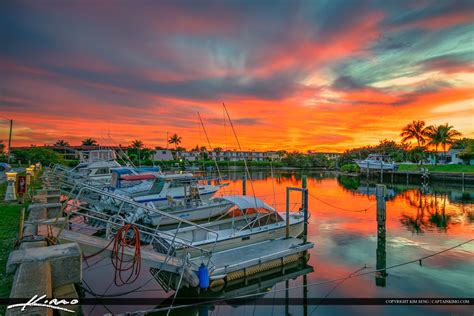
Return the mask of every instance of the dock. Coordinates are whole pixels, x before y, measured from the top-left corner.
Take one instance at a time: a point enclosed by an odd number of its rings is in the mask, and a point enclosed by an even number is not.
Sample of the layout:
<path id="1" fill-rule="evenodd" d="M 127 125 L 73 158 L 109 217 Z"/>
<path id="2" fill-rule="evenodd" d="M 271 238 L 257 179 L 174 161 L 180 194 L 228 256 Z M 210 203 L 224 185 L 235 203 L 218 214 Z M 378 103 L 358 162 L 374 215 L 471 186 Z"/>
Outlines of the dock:
<path id="1" fill-rule="evenodd" d="M 62 169 L 53 168 L 46 182 L 66 195 L 66 199 L 57 215 L 57 220 L 70 225 L 52 225 L 53 235 L 62 243 L 77 243 L 85 255 L 90 254 L 111 258 L 114 253 L 113 232 L 128 224 L 132 225 L 139 232 L 140 240 L 147 240 L 139 248 L 141 264 L 149 268 L 151 274 L 165 291 L 178 290 L 183 287 L 198 288 L 204 286 L 200 276 L 200 269 L 204 263 L 208 276 L 207 287 L 218 290 L 231 283 L 235 284 L 236 280 L 245 279 L 252 275 L 279 268 L 285 271 L 285 265 L 303 260 L 307 262 L 307 251 L 315 246 L 304 239 L 292 237 L 280 237 L 225 250 L 209 249 L 200 248 L 185 240 L 169 234 L 165 231 L 135 223 L 128 223 L 118 215 L 121 210 L 141 209 L 145 212 L 153 212 L 165 218 L 173 219 L 177 224 L 177 228 L 193 226 L 198 233 L 217 238 L 219 234 L 200 225 L 136 202 L 126 197 L 104 191 L 101 187 L 71 176 L 69 172 Z M 81 221 L 86 222 L 98 231 L 107 231 L 106 235 L 98 237 L 82 230 Z M 125 261 L 133 259 L 136 254 L 135 249 L 124 247 L 123 253 Z M 307 206 L 304 202 L 306 187 L 293 189 L 302 192 L 302 205 Z M 109 214 L 99 211 L 105 207 L 111 210 Z M 190 252 L 201 254 L 191 258 Z M 185 249 L 179 252 L 175 249 Z"/>

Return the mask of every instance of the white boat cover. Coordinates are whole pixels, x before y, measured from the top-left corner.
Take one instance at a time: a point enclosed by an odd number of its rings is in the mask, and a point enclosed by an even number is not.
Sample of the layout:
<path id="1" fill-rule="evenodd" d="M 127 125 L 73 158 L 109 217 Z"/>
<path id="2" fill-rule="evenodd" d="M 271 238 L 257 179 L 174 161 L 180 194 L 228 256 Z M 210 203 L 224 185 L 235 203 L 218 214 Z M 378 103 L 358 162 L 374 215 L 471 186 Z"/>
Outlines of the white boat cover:
<path id="1" fill-rule="evenodd" d="M 212 199 L 216 201 L 225 200 L 232 203 L 242 210 L 252 208 L 260 209 L 260 208 L 275 212 L 275 209 L 270 206 L 263 201 L 258 198 L 252 197 L 254 196 L 230 195 L 232 196 L 228 196 L 216 197 Z"/>

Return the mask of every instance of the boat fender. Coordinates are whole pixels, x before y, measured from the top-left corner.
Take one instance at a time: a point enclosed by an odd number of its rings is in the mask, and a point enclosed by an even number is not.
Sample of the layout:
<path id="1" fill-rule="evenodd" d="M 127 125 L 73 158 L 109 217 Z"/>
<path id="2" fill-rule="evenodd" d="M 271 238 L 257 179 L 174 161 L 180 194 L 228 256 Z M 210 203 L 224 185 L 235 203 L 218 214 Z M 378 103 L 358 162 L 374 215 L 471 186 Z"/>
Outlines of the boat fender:
<path id="1" fill-rule="evenodd" d="M 205 289 L 209 288 L 209 272 L 208 267 L 203 264 L 202 262 L 199 268 L 199 285 L 201 289 Z"/>
<path id="2" fill-rule="evenodd" d="M 218 279 L 211 281 L 210 288 L 210 290 L 213 292 L 218 292 L 222 290 L 224 288 L 225 284 L 225 280 L 223 279 Z"/>

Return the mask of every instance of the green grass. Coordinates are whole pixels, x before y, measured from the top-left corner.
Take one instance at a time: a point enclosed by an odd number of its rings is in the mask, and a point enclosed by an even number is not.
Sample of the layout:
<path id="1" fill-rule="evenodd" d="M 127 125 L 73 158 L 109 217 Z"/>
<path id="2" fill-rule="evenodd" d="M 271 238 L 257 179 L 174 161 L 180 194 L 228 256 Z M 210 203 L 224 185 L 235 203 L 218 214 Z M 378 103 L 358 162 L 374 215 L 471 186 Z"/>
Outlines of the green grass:
<path id="1" fill-rule="evenodd" d="M 0 297 L 9 297 L 13 276 L 13 275 L 6 275 L 6 265 L 10 252 L 14 249 L 14 244 L 17 238 L 19 227 L 20 215 L 21 209 L 26 206 L 15 203 L 8 203 L 3 201 L 5 194 L 6 186 L 6 182 L 0 185 L 0 197 L 2 200 L 0 203 L 0 214 L 1 212 L 0 221 Z"/>
<path id="2" fill-rule="evenodd" d="M 15 241 L 17 240 L 19 229 L 19 225 L 21 214 L 21 209 L 23 208 L 27 209 L 29 202 L 28 200 L 25 204 L 19 204 L 16 202 L 5 202 L 4 200 L 7 183 L 5 182 L 0 185 L 0 297 L 5 298 L 9 297 L 13 279 L 13 275 L 6 275 L 6 264 L 10 253 L 14 248 Z M 41 187 L 41 181 L 37 180 L 33 184 L 33 188 L 37 189 Z M 0 314 L 2 314 L 2 310 L 0 307 Z M 40 179 L 39 175 L 36 179 Z"/>
<path id="3" fill-rule="evenodd" d="M 423 168 L 428 168 L 429 171 L 434 172 L 445 172 L 474 173 L 474 165 L 423 165 Z M 408 164 L 401 164 L 398 170 L 401 171 L 416 171 L 420 169 L 421 167 L 420 165 L 412 164 L 414 165 Z"/>

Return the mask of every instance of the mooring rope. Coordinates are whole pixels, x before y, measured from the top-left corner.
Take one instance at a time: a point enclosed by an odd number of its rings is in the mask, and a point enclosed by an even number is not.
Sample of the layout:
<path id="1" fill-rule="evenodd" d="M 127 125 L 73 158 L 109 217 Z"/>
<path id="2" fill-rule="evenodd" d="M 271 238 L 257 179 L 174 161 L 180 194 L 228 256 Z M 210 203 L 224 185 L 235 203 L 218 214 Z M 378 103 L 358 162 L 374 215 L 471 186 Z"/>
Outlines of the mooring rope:
<path id="1" fill-rule="evenodd" d="M 312 194 L 308 192 L 308 195 L 315 199 L 316 200 L 324 204 L 332 207 L 336 209 L 348 212 L 365 212 L 367 211 L 375 205 L 372 205 L 366 208 L 358 210 L 352 210 L 343 208 L 332 204 L 323 200 Z"/>
<path id="2" fill-rule="evenodd" d="M 85 260 L 98 255 L 108 249 L 113 242 L 111 257 L 111 261 L 115 271 L 114 281 L 116 286 L 120 286 L 132 283 L 136 281 L 140 273 L 141 269 L 140 230 L 134 224 L 127 224 L 117 230 L 117 232 L 107 245 L 95 253 L 88 255 L 82 255 Z M 134 253 L 131 260 L 124 260 L 125 252 L 128 247 L 134 249 Z M 128 271 L 129 273 L 128 277 L 124 280 L 123 274 Z M 128 237 L 130 232 L 132 232 L 132 237 Z M 129 263 L 128 265 L 124 265 L 124 263 Z"/>

